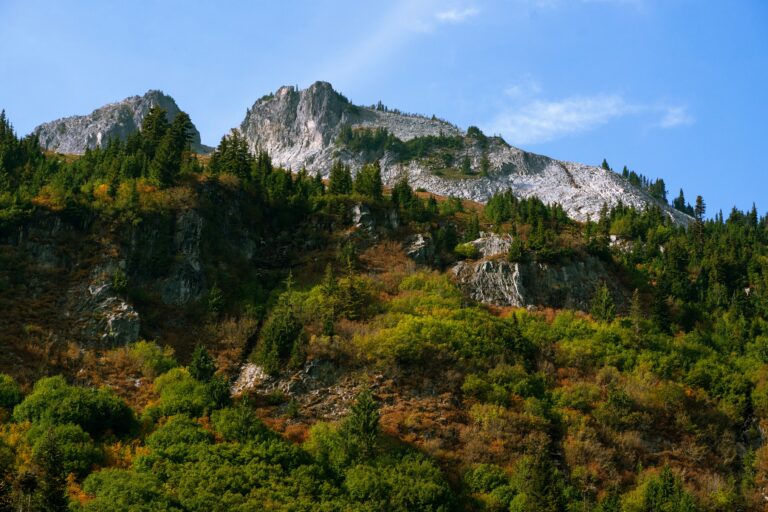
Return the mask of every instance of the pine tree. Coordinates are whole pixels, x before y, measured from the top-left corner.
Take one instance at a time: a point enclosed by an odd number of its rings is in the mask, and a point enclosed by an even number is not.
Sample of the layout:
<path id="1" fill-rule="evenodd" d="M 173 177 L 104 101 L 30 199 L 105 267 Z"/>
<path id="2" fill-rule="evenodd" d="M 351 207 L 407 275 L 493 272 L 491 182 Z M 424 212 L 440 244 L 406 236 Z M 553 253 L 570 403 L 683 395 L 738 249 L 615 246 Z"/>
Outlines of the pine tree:
<path id="1" fill-rule="evenodd" d="M 42 509 L 48 512 L 65 512 L 68 508 L 68 502 L 66 494 L 66 477 L 64 467 L 63 455 L 59 446 L 59 441 L 50 427 L 36 453 L 35 462 L 40 471 L 39 478 L 39 489 Z"/>
<path id="2" fill-rule="evenodd" d="M 252 166 L 255 160 L 248 147 L 248 143 L 238 130 L 232 129 L 230 133 L 222 138 L 219 145 L 212 155 L 209 165 L 210 172 L 215 175 L 225 172 L 238 176 L 242 179 L 250 179 Z"/>
<path id="3" fill-rule="evenodd" d="M 383 198 L 383 187 L 381 175 L 381 168 L 379 162 L 375 161 L 362 167 L 355 177 L 354 182 L 354 191 L 359 194 L 378 201 Z"/>
<path id="4" fill-rule="evenodd" d="M 463 174 L 468 175 L 472 173 L 471 164 L 469 157 L 465 155 L 462 161 L 461 168 L 462 175 Z"/>
<path id="5" fill-rule="evenodd" d="M 352 193 L 353 185 L 350 168 L 337 160 L 333 165 L 330 171 L 329 177 L 328 194 L 345 195 Z"/>
<path id="6" fill-rule="evenodd" d="M 204 345 L 198 344 L 193 351 L 192 358 L 188 368 L 190 375 L 198 381 L 206 383 L 211 381 L 216 371 L 216 363 L 210 355 Z"/>
<path id="7" fill-rule="evenodd" d="M 396 183 L 392 190 L 391 199 L 397 208 L 407 208 L 410 204 L 414 196 L 414 192 L 409 183 L 406 175 Z"/>
<path id="8" fill-rule="evenodd" d="M 156 106 L 151 108 L 142 121 L 141 134 L 141 142 L 145 153 L 150 159 L 154 158 L 156 150 L 169 128 L 169 124 L 167 118 L 167 113 L 165 109 Z"/>
<path id="9" fill-rule="evenodd" d="M 610 171 L 611 169 L 606 159 L 603 159 L 602 163 L 601 164 L 601 168 L 605 170 Z"/>
<path id="10" fill-rule="evenodd" d="M 375 454 L 377 446 L 380 426 L 378 405 L 369 389 L 365 389 L 357 395 L 355 403 L 351 407 L 350 414 L 345 421 L 342 430 L 353 453 L 353 457 L 365 460 L 372 458 Z"/>
<path id="11" fill-rule="evenodd" d="M 609 289 L 606 283 L 603 280 L 598 287 L 593 298 L 591 312 L 593 318 L 603 322 L 611 322 L 615 317 L 615 306 Z"/>
<path id="12" fill-rule="evenodd" d="M 470 217 L 470 218 L 464 238 L 464 242 L 469 242 L 478 239 L 480 236 L 480 228 L 478 215 L 474 212 Z"/>

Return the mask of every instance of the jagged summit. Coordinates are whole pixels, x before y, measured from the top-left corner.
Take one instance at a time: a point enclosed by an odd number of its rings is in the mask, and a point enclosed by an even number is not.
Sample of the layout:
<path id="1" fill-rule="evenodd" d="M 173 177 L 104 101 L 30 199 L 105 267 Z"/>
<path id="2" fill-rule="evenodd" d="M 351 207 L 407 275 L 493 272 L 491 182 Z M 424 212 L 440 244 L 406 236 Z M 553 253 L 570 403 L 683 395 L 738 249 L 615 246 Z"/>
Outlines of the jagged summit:
<path id="1" fill-rule="evenodd" d="M 635 187 L 618 174 L 598 167 L 556 160 L 512 147 L 499 137 L 488 137 L 475 129 L 469 133 L 441 119 L 403 113 L 383 107 L 355 106 L 327 82 L 319 81 L 302 90 L 286 85 L 256 101 L 239 127 L 253 150 L 266 150 L 276 164 L 296 170 L 303 168 L 326 175 L 335 159 L 341 159 L 355 170 L 375 158 L 381 163 L 384 179 L 391 184 L 406 172 L 413 187 L 421 187 L 436 194 L 451 195 L 482 202 L 495 193 L 509 189 L 521 197 L 537 196 L 545 202 L 560 203 L 571 217 L 584 221 L 589 214 L 596 219 L 603 204 L 614 205 L 619 202 L 640 208 L 657 202 L 677 222 L 688 223 L 690 218 Z M 383 128 L 398 140 L 382 142 L 371 134 L 373 128 Z M 345 144 L 340 136 L 351 132 L 361 136 L 366 144 Z"/>
<path id="2" fill-rule="evenodd" d="M 172 97 L 158 90 L 149 90 L 142 96 L 132 96 L 121 101 L 105 105 L 95 110 L 90 115 L 72 116 L 45 123 L 35 128 L 34 132 L 38 137 L 43 148 L 54 152 L 73 154 L 82 154 L 87 149 L 97 147 L 114 137 L 125 138 L 130 134 L 140 129 L 142 121 L 153 106 L 160 106 L 166 110 L 169 121 L 173 120 L 180 109 Z M 207 152 L 211 149 L 202 145 L 199 132 L 194 127 L 192 145 L 196 152 Z"/>

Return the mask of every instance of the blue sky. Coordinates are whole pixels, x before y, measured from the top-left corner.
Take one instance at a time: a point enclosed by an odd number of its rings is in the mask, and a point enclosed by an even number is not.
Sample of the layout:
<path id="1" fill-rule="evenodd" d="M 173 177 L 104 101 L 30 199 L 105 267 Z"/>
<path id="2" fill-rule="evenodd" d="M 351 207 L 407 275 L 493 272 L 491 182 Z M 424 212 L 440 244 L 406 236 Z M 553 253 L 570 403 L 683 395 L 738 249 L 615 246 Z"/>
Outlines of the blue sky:
<path id="1" fill-rule="evenodd" d="M 215 145 L 223 134 L 241 121 L 247 108 L 259 97 L 285 84 L 305 87 L 316 80 L 327 80 L 357 104 L 371 104 L 379 101 L 405 111 L 437 115 L 461 126 L 478 125 L 488 133 L 498 133 L 515 146 L 562 159 L 597 164 L 605 157 L 615 169 L 625 165 L 650 177 L 663 177 L 673 197 L 682 185 L 690 202 L 701 193 L 711 214 L 735 206 L 749 208 L 754 200 L 762 214 L 768 207 L 768 39 L 768 2 L 760 0 L 461 0 L 224 2 L 168 1 L 68 1 L 0 0 L 0 101 L 19 133 L 27 133 L 41 122 L 68 115 L 87 113 L 101 105 L 157 87 L 172 95 L 198 126 L 206 143 Z"/>

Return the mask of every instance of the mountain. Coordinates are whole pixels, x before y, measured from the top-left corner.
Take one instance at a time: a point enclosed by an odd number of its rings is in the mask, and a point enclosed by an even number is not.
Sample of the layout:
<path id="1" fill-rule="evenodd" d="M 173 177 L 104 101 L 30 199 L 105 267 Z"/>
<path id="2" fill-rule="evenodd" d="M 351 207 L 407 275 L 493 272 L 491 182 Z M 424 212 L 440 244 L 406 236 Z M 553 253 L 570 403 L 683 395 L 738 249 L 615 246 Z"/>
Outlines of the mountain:
<path id="1" fill-rule="evenodd" d="M 266 150 L 276 164 L 295 170 L 303 168 L 326 175 L 335 159 L 340 159 L 356 170 L 372 159 L 380 160 L 384 180 L 391 185 L 406 173 L 412 186 L 435 193 L 484 202 L 495 193 L 510 189 L 520 197 L 536 196 L 548 203 L 560 203 L 571 217 L 580 220 L 597 217 L 604 202 L 611 207 L 619 202 L 639 208 L 658 203 L 675 222 L 687 224 L 691 218 L 655 199 L 614 172 L 597 167 L 552 159 L 510 146 L 502 138 L 486 136 L 475 127 L 465 131 L 444 120 L 387 110 L 384 106 L 366 107 L 353 104 L 326 82 L 316 82 L 303 91 L 287 85 L 255 102 L 239 127 L 253 151 Z"/>
<path id="2" fill-rule="evenodd" d="M 88 115 L 66 117 L 43 124 L 33 129 L 44 149 L 60 153 L 79 154 L 103 144 L 108 140 L 115 137 L 123 138 L 140 129 L 142 121 L 152 107 L 158 106 L 166 110 L 169 122 L 173 120 L 180 109 L 173 98 L 158 90 L 150 90 L 142 96 L 132 96 L 121 101 L 100 107 Z M 199 153 L 207 153 L 211 149 L 201 144 L 199 131 L 193 127 L 192 149 Z"/>

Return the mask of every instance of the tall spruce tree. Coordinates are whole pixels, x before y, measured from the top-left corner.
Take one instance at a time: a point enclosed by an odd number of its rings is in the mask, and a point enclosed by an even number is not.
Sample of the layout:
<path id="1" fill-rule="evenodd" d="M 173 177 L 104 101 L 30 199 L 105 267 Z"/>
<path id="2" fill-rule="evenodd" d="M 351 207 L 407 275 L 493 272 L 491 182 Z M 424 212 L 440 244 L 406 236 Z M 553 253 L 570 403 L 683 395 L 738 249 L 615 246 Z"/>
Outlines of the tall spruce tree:
<path id="1" fill-rule="evenodd" d="M 350 168 L 338 160 L 334 162 L 330 171 L 329 178 L 328 193 L 330 194 L 345 195 L 351 193 L 353 188 L 353 185 Z"/>

